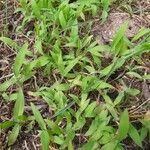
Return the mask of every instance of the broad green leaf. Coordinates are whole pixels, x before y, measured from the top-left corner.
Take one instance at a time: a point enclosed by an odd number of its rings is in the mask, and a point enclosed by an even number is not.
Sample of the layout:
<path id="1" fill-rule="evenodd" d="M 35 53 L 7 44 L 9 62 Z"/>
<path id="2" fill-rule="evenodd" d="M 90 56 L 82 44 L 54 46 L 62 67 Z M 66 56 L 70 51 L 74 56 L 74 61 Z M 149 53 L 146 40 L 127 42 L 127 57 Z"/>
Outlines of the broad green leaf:
<path id="1" fill-rule="evenodd" d="M 122 65 L 123 67 L 124 62 L 125 64 L 126 58 L 124 57 L 120 57 L 122 58 L 114 58 L 113 62 L 108 66 L 102 70 L 100 72 L 100 77 L 106 76 L 107 78 L 106 79 L 115 71 L 121 67 Z"/>
<path id="2" fill-rule="evenodd" d="M 101 80 L 100 81 L 99 80 L 100 84 L 97 88 L 97 90 L 109 88 L 113 88 L 113 86 L 108 83 L 105 82 Z"/>
<path id="3" fill-rule="evenodd" d="M 135 77 L 139 79 L 142 79 L 142 76 L 139 74 L 135 72 L 129 71 L 131 72 L 127 72 L 126 74 L 132 77 Z"/>
<path id="4" fill-rule="evenodd" d="M 85 37 L 85 39 L 83 41 L 82 48 L 83 48 L 89 44 L 90 44 L 93 37 L 92 34 L 91 36 Z"/>
<path id="5" fill-rule="evenodd" d="M 92 102 L 92 103 L 88 105 L 88 106 L 85 110 L 85 117 L 91 117 L 95 116 L 94 108 L 95 109 L 97 105 L 97 103 L 96 102 Z"/>
<path id="6" fill-rule="evenodd" d="M 64 28 L 65 28 L 67 24 L 65 17 L 62 10 L 61 12 L 60 10 L 59 17 L 59 21 L 63 29 Z"/>
<path id="7" fill-rule="evenodd" d="M 94 46 L 96 47 L 89 48 L 87 51 L 91 53 L 92 55 L 97 56 L 103 56 L 99 53 L 103 51 L 103 46 Z"/>
<path id="8" fill-rule="evenodd" d="M 99 124 L 98 120 L 99 121 L 96 117 L 96 119 L 92 121 L 92 123 L 89 128 L 87 132 L 86 131 L 85 136 L 89 136 L 93 134 L 97 129 Z"/>
<path id="9" fill-rule="evenodd" d="M 71 28 L 71 33 L 70 34 L 71 38 L 75 39 L 78 38 L 78 31 L 79 29 L 78 24 L 78 20 L 76 18 L 75 20 L 72 27 Z"/>
<path id="10" fill-rule="evenodd" d="M 42 150 L 49 150 L 49 145 L 50 139 L 49 134 L 47 130 L 43 130 L 40 135 L 41 142 L 42 146 Z"/>
<path id="11" fill-rule="evenodd" d="M 74 150 L 74 147 L 72 142 L 70 141 L 69 140 L 68 146 L 68 150 Z"/>
<path id="12" fill-rule="evenodd" d="M 59 115 L 63 113 L 68 109 L 76 103 L 73 101 L 71 102 L 66 106 L 60 110 L 55 113 L 51 118 L 51 119 L 54 118 Z"/>
<path id="13" fill-rule="evenodd" d="M 69 143 L 70 142 L 74 139 L 75 135 L 75 132 L 73 128 L 72 130 L 72 125 L 68 130 L 67 128 L 67 133 L 65 141 L 68 145 Z"/>
<path id="14" fill-rule="evenodd" d="M 2 96 L 7 102 L 10 101 L 15 101 L 17 99 L 18 93 L 13 93 L 9 95 L 7 93 L 3 93 Z"/>
<path id="15" fill-rule="evenodd" d="M 58 135 L 62 133 L 62 130 L 57 123 L 54 122 L 49 119 L 50 120 L 47 119 L 45 120 L 49 128 L 51 128 L 52 132 L 52 133 L 57 134 L 58 134 Z"/>
<path id="16" fill-rule="evenodd" d="M 13 127 L 12 131 L 8 137 L 8 146 L 13 145 L 17 139 L 17 138 L 19 134 L 19 132 L 21 128 L 19 124 L 17 124 Z"/>
<path id="17" fill-rule="evenodd" d="M 145 35 L 145 34 L 150 33 L 150 29 L 142 27 L 134 37 L 132 40 L 132 42 L 138 41 L 137 40 Z"/>
<path id="18" fill-rule="evenodd" d="M 120 103 L 124 97 L 124 92 L 120 92 L 118 96 L 117 97 L 114 102 L 114 106 L 119 105 L 117 104 L 121 104 Z"/>
<path id="19" fill-rule="evenodd" d="M 15 60 L 13 68 L 14 72 L 14 73 L 17 77 L 19 75 L 21 70 L 20 70 L 25 60 L 25 56 L 28 52 L 27 53 L 28 49 L 27 51 L 28 45 L 26 44 L 24 44 L 18 53 Z"/>
<path id="20" fill-rule="evenodd" d="M 113 138 L 111 134 L 107 132 L 104 132 L 103 135 L 100 140 L 99 139 L 100 144 L 106 144 L 110 142 L 111 142 L 112 138 Z"/>
<path id="21" fill-rule="evenodd" d="M 6 121 L 1 123 L 0 124 L 0 131 L 2 129 L 6 129 L 11 127 L 15 124 L 14 123 L 13 121 Z"/>
<path id="22" fill-rule="evenodd" d="M 65 144 L 63 143 L 65 142 L 63 137 L 56 136 L 52 137 L 54 138 L 54 143 L 61 145 Z"/>
<path id="23" fill-rule="evenodd" d="M 112 105 L 108 104 L 106 104 L 106 106 L 109 111 L 115 120 L 118 120 L 118 117 L 117 112 Z"/>
<path id="24" fill-rule="evenodd" d="M 138 95 L 140 92 L 138 89 L 128 88 L 124 91 L 128 94 L 134 96 Z"/>
<path id="25" fill-rule="evenodd" d="M 117 47 L 120 42 L 125 35 L 125 33 L 128 27 L 128 22 L 125 22 L 119 29 L 112 43 L 112 47 L 113 53 L 114 51 L 116 55 L 117 54 L 119 53 L 118 48 L 119 47 Z"/>
<path id="26" fill-rule="evenodd" d="M 79 57 L 69 62 L 69 65 L 65 68 L 64 72 L 64 76 L 66 76 L 71 70 L 79 61 L 81 57 Z"/>
<path id="27" fill-rule="evenodd" d="M 91 140 L 92 141 L 90 141 L 85 144 L 80 148 L 78 149 L 81 150 L 96 150 L 94 149 L 98 146 L 96 142 Z"/>
<path id="28" fill-rule="evenodd" d="M 102 95 L 107 105 L 108 104 L 112 106 L 113 106 L 113 103 L 110 97 L 105 93 Z"/>
<path id="29" fill-rule="evenodd" d="M 117 136 L 117 140 L 121 141 L 126 138 L 129 131 L 129 117 L 128 112 L 126 109 L 121 115 L 120 120 L 118 132 Z"/>
<path id="30" fill-rule="evenodd" d="M 32 0 L 31 2 L 32 10 L 33 14 L 37 17 L 39 18 L 41 16 L 40 13 L 40 9 L 36 1 L 37 0 Z"/>
<path id="31" fill-rule="evenodd" d="M 90 101 L 90 99 L 84 100 L 85 99 L 81 99 L 81 103 L 79 104 L 80 108 L 80 110 L 81 112 L 85 110 L 88 105 Z"/>
<path id="32" fill-rule="evenodd" d="M 108 16 L 108 12 L 104 10 L 103 9 L 101 17 L 102 18 L 102 22 L 103 24 L 106 20 Z"/>
<path id="33" fill-rule="evenodd" d="M 26 66 L 24 69 L 25 73 L 27 74 L 31 72 L 34 68 L 38 68 L 42 67 L 46 65 L 50 62 L 49 57 L 43 55 L 43 56 L 40 57 L 34 60 L 28 64 Z"/>
<path id="34" fill-rule="evenodd" d="M 110 142 L 104 145 L 101 149 L 102 150 L 115 150 L 116 147 L 118 143 L 116 142 L 118 141 L 114 141 Z"/>
<path id="35" fill-rule="evenodd" d="M 36 121 L 37 121 L 39 125 L 42 130 L 46 130 L 46 125 L 44 120 L 39 111 L 33 103 L 31 103 L 31 107 Z"/>
<path id="36" fill-rule="evenodd" d="M 142 127 L 140 133 L 140 138 L 142 142 L 147 136 L 148 134 L 148 129 L 144 127 Z"/>
<path id="37" fill-rule="evenodd" d="M 23 115 L 24 109 L 24 102 L 25 104 L 24 100 L 24 96 L 23 91 L 21 87 L 19 87 L 19 89 L 16 102 L 15 103 L 13 115 L 15 119 L 16 118 L 19 116 Z"/>
<path id="38" fill-rule="evenodd" d="M 142 76 L 142 78 L 146 80 L 150 80 L 150 74 L 149 74 Z"/>
<path id="39" fill-rule="evenodd" d="M 130 136 L 135 143 L 142 148 L 142 142 L 140 138 L 140 136 L 136 128 L 131 124 L 130 123 L 129 134 Z"/>
<path id="40" fill-rule="evenodd" d="M 103 69 L 103 70 L 100 71 L 100 76 L 102 77 L 108 75 L 109 75 L 109 74 L 111 71 L 114 65 L 113 63 L 111 64 Z"/>
<path id="41" fill-rule="evenodd" d="M 37 49 L 37 52 L 41 53 L 39 54 L 44 54 L 43 51 L 42 47 L 42 43 L 40 39 L 38 39 L 35 41 L 35 46 L 34 44 L 36 51 Z"/>
<path id="42" fill-rule="evenodd" d="M 15 41 L 9 38 L 5 37 L 0 37 L 0 41 L 4 42 L 4 44 L 8 45 L 10 47 L 18 50 L 19 48 L 19 47 Z"/>
<path id="43" fill-rule="evenodd" d="M 14 77 L 13 77 L 8 80 L 1 84 L 0 85 L 0 92 L 4 92 L 5 91 L 12 85 L 16 82 L 16 78 Z"/>

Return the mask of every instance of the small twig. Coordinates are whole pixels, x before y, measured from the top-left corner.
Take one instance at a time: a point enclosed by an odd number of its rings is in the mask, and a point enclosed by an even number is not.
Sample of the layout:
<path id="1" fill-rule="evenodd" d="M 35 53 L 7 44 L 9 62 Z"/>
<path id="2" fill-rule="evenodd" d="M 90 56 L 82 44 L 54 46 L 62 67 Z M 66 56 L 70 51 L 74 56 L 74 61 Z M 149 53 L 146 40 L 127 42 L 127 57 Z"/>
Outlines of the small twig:
<path id="1" fill-rule="evenodd" d="M 14 74 L 15 73 L 12 73 L 1 77 L 0 80 L 2 80 L 6 78 L 12 77 Z"/>
<path id="2" fill-rule="evenodd" d="M 140 105 L 133 110 L 130 111 L 130 113 L 132 113 L 138 110 L 139 108 L 140 110 L 140 106 L 141 107 L 150 101 L 150 98 L 148 99 Z"/>

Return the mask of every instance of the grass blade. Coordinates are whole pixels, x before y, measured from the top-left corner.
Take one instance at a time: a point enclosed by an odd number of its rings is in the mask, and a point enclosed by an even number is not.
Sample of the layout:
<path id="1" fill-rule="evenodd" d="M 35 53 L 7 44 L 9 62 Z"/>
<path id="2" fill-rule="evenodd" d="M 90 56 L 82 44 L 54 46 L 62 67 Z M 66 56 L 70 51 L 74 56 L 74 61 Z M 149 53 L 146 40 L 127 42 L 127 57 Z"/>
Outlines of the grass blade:
<path id="1" fill-rule="evenodd" d="M 129 134 L 130 136 L 135 143 L 142 148 L 142 144 L 140 136 L 136 128 L 131 124 L 130 123 Z"/>
<path id="2" fill-rule="evenodd" d="M 46 130 L 47 131 L 43 130 L 40 135 L 42 146 L 42 150 L 49 150 L 49 142 L 50 140 L 49 137 L 50 139 L 48 131 Z"/>
<path id="3" fill-rule="evenodd" d="M 27 53 L 27 49 L 28 45 L 26 44 L 24 44 L 22 48 L 20 50 L 16 57 L 13 69 L 16 76 L 17 76 L 21 73 L 20 72 L 21 67 L 24 62 L 25 56 Z"/>
<path id="4" fill-rule="evenodd" d="M 11 133 L 10 134 L 8 138 L 8 146 L 13 145 L 17 139 L 17 138 L 19 134 L 20 129 L 20 125 L 18 124 L 16 124 L 13 128 Z"/>
<path id="5" fill-rule="evenodd" d="M 117 140 L 121 141 L 126 138 L 129 130 L 129 117 L 128 112 L 126 109 L 122 114 L 120 118 L 120 122 L 118 131 Z"/>
<path id="6" fill-rule="evenodd" d="M 24 109 L 24 96 L 22 88 L 20 86 L 19 90 L 16 102 L 14 108 L 14 117 L 17 118 L 19 116 L 23 115 Z"/>
<path id="7" fill-rule="evenodd" d="M 31 103 L 31 107 L 36 121 L 37 121 L 39 125 L 42 130 L 46 130 L 46 125 L 44 120 L 39 111 L 33 103 Z"/>

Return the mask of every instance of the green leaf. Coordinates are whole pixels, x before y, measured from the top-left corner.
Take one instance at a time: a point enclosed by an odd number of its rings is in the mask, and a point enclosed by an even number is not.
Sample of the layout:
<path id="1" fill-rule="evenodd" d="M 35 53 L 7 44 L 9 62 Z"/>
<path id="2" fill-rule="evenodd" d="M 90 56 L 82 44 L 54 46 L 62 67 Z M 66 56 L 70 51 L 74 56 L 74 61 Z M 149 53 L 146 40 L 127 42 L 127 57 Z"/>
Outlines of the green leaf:
<path id="1" fill-rule="evenodd" d="M 140 138 L 142 142 L 147 136 L 148 134 L 148 129 L 144 127 L 142 127 L 140 133 Z"/>
<path id="2" fill-rule="evenodd" d="M 14 77 L 12 77 L 12 78 L 8 80 L 1 84 L 0 85 L 0 92 L 4 92 L 5 91 L 12 85 L 16 82 L 16 78 Z"/>
<path id="3" fill-rule="evenodd" d="M 31 107 L 36 121 L 37 121 L 39 125 L 42 130 L 46 130 L 46 125 L 43 118 L 42 117 L 39 111 L 33 103 L 31 103 Z"/>
<path id="4" fill-rule="evenodd" d="M 20 73 L 21 66 L 23 65 L 25 58 L 25 56 L 28 52 L 27 53 L 28 49 L 27 51 L 28 45 L 26 44 L 25 43 L 18 53 L 15 60 L 13 68 L 15 74 L 17 77 Z"/>
<path id="5" fill-rule="evenodd" d="M 92 123 L 89 128 L 87 132 L 86 131 L 85 136 L 89 136 L 93 134 L 96 130 L 97 129 L 99 124 L 99 121 L 96 117 L 96 119 L 92 121 Z"/>
<path id="6" fill-rule="evenodd" d="M 128 88 L 124 91 L 128 94 L 134 96 L 138 95 L 140 92 L 140 90 L 131 88 Z"/>
<path id="7" fill-rule="evenodd" d="M 124 92 L 120 92 L 118 96 L 117 97 L 114 102 L 114 106 L 119 105 L 117 104 L 121 104 L 120 103 L 124 97 Z"/>
<path id="8" fill-rule="evenodd" d="M 49 134 L 47 130 L 45 130 L 47 131 L 43 130 L 40 135 L 42 147 L 42 150 L 49 150 L 49 145 L 50 139 Z"/>
<path id="9" fill-rule="evenodd" d="M 94 141 L 89 141 L 89 142 L 83 145 L 81 149 L 80 147 L 79 150 L 93 150 L 97 147 L 97 143 Z"/>
<path id="10" fill-rule="evenodd" d="M 42 47 L 42 43 L 40 39 L 39 38 L 35 41 L 35 45 L 34 45 L 36 50 L 38 50 L 36 51 L 40 53 L 38 54 L 44 54 L 43 51 Z"/>
<path id="11" fill-rule="evenodd" d="M 2 129 L 6 129 L 11 127 L 15 124 L 14 123 L 13 121 L 6 121 L 2 123 L 0 123 L 0 131 Z"/>
<path id="12" fill-rule="evenodd" d="M 78 20 L 76 18 L 75 20 L 72 27 L 71 26 L 71 30 L 70 37 L 74 39 L 78 38 L 78 29 L 79 31 L 78 24 Z"/>
<path id="13" fill-rule="evenodd" d="M 113 106 L 113 103 L 110 97 L 105 93 L 102 95 L 107 105 L 108 104 L 112 106 Z"/>
<path id="14" fill-rule="evenodd" d="M 54 143 L 61 145 L 65 144 L 63 143 L 65 142 L 63 137 L 55 136 L 54 137 Z"/>
<path id="15" fill-rule="evenodd" d="M 62 130 L 57 123 L 54 122 L 49 119 L 47 119 L 45 120 L 49 128 L 51 128 L 52 132 L 52 133 L 57 134 L 58 134 L 58 135 L 62 133 Z"/>
<path id="16" fill-rule="evenodd" d="M 60 110 L 55 113 L 51 118 L 51 119 L 54 118 L 59 115 L 63 113 L 68 109 L 76 103 L 73 101 L 71 102 L 66 106 Z"/>
<path id="17" fill-rule="evenodd" d="M 19 89 L 16 102 L 15 101 L 14 111 L 14 115 L 13 113 L 14 118 L 18 118 L 16 117 L 23 115 L 24 109 L 24 96 L 23 91 L 21 87 L 19 87 Z"/>
<path id="18" fill-rule="evenodd" d="M 121 115 L 120 120 L 119 127 L 118 131 L 117 140 L 121 141 L 126 138 L 129 130 L 129 117 L 128 112 L 126 109 Z"/>
<path id="19" fill-rule="evenodd" d="M 97 103 L 96 102 L 92 102 L 92 103 L 88 105 L 88 106 L 85 110 L 85 117 L 91 117 L 95 116 L 94 108 L 95 109 L 97 105 Z"/>
<path id="20" fill-rule="evenodd" d="M 4 42 L 4 44 L 8 45 L 10 47 L 18 50 L 19 48 L 19 47 L 15 41 L 9 38 L 5 37 L 0 37 L 0 41 Z"/>
<path id="21" fill-rule="evenodd" d="M 87 51 L 91 53 L 92 55 L 97 56 L 103 56 L 99 53 L 103 51 L 103 46 L 99 45 L 101 46 L 96 46 L 88 49 Z"/>
<path id="22" fill-rule="evenodd" d="M 109 88 L 113 88 L 113 86 L 112 85 L 101 80 L 99 80 L 100 84 L 97 89 L 97 90 Z"/>
<path id="23" fill-rule="evenodd" d="M 142 78 L 146 80 L 150 80 L 150 74 L 149 74 L 142 76 Z"/>
<path id="24" fill-rule="evenodd" d="M 131 72 L 127 72 L 126 74 L 132 77 L 135 77 L 139 79 L 142 79 L 142 76 L 139 74 L 135 72 L 129 71 Z"/>
<path id="25" fill-rule="evenodd" d="M 113 136 L 111 136 L 113 135 L 107 132 L 104 132 L 103 135 L 100 140 L 99 139 L 100 144 L 106 144 L 112 141 Z"/>
<path id="26" fill-rule="evenodd" d="M 32 0 L 31 2 L 32 10 L 33 14 L 37 17 L 39 18 L 41 16 L 40 13 L 40 9 L 36 1 L 37 0 Z"/>
<path id="27" fill-rule="evenodd" d="M 115 120 L 119 120 L 118 119 L 117 111 L 113 108 L 113 106 L 109 104 L 106 104 L 106 106 L 109 111 Z"/>
<path id="28" fill-rule="evenodd" d="M 17 139 L 17 138 L 19 134 L 19 132 L 21 128 L 19 124 L 16 124 L 13 128 L 11 133 L 10 134 L 8 138 L 8 146 L 13 145 Z"/>
<path id="29" fill-rule="evenodd" d="M 65 17 L 62 10 L 61 12 L 60 10 L 59 17 L 59 21 L 63 29 L 64 28 L 65 28 L 67 24 Z"/>
<path id="30" fill-rule="evenodd" d="M 125 22 L 119 29 L 112 43 L 112 47 L 113 53 L 114 51 L 116 55 L 117 54 L 119 53 L 118 48 L 119 47 L 117 47 L 120 42 L 124 36 L 126 31 L 128 27 L 128 22 Z"/>
<path id="31" fill-rule="evenodd" d="M 65 68 L 64 72 L 64 76 L 66 76 L 76 64 L 77 64 L 81 57 L 79 57 L 69 62 L 69 65 Z"/>
<path id="32" fill-rule="evenodd" d="M 143 36 L 148 33 L 150 33 L 150 29 L 142 27 L 134 37 L 132 40 L 132 42 L 134 42 L 141 38 Z"/>
<path id="33" fill-rule="evenodd" d="M 142 148 L 142 144 L 139 133 L 138 132 L 136 128 L 131 124 L 130 123 L 129 134 L 130 136 L 135 143 Z"/>
<path id="34" fill-rule="evenodd" d="M 117 141 L 113 141 L 111 142 L 110 142 L 104 145 L 101 149 L 102 150 L 115 150 L 115 149 L 117 145 Z"/>

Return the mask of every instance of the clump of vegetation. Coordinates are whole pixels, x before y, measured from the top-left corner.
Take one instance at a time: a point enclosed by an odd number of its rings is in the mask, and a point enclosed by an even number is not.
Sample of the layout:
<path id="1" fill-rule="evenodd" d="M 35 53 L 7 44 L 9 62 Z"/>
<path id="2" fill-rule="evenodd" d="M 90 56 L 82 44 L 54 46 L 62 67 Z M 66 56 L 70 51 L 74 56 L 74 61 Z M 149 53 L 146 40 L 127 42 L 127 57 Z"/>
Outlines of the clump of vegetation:
<path id="1" fill-rule="evenodd" d="M 94 18 L 99 12 L 101 15 L 99 19 L 101 23 L 105 23 L 109 14 L 109 8 L 111 5 L 111 0 L 78 0 L 74 1 L 64 0 L 20 0 L 20 5 L 16 12 L 21 12 L 24 16 L 20 26 L 16 27 L 18 32 L 24 32 L 27 25 L 33 24 L 33 30 L 26 31 L 26 36 L 34 36 L 34 43 L 32 46 L 25 40 L 23 45 L 8 37 L 2 36 L 0 39 L 3 43 L 15 50 L 16 54 L 12 68 L 12 77 L 0 84 L 0 94 L 5 102 L 13 102 L 14 106 L 11 119 L 0 123 L 0 127 L 2 132 L 7 129 L 12 130 L 8 136 L 8 146 L 13 145 L 21 132 L 29 133 L 36 129 L 39 133 L 42 150 L 54 149 L 87 149 L 92 150 L 96 149 L 107 150 L 121 150 L 125 148 L 124 140 L 131 138 L 138 147 L 143 148 L 143 142 L 150 132 L 150 122 L 149 111 L 147 111 L 139 118 L 134 116 L 141 106 L 131 109 L 130 104 L 130 100 L 136 98 L 142 91 L 127 85 L 123 77 L 125 75 L 133 77 L 139 81 L 143 82 L 150 79 L 150 75 L 139 72 L 142 54 L 150 52 L 150 29 L 143 28 L 130 40 L 124 35 L 128 27 L 128 22 L 125 22 L 118 31 L 111 44 L 99 44 L 91 33 Z M 43 112 L 36 105 L 37 103 L 44 104 Z M 32 82 L 34 88 L 26 88 L 26 84 Z M 136 121 L 141 126 L 137 128 L 133 121 Z M 10 87 L 16 88 L 15 92 L 10 92 Z M 46 82 L 41 82 L 41 78 L 46 80 Z M 145 104 L 145 105 L 150 101 L 148 98 Z M 27 108 L 31 108 L 31 113 Z"/>

